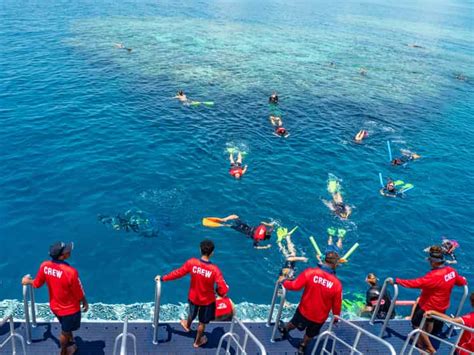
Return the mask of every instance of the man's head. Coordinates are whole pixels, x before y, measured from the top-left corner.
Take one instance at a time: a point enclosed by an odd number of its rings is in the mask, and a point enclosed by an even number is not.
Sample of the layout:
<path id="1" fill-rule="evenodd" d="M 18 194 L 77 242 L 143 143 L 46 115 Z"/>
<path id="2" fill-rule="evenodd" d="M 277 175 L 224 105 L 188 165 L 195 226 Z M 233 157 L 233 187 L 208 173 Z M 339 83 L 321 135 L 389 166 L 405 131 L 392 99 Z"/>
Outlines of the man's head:
<path id="1" fill-rule="evenodd" d="M 337 252 L 329 252 L 325 254 L 325 258 L 324 261 L 330 268 L 334 269 L 338 266 L 340 258 Z"/>
<path id="2" fill-rule="evenodd" d="M 374 286 L 377 284 L 378 279 L 374 273 L 369 273 L 366 277 L 366 281 L 369 285 Z"/>
<path id="3" fill-rule="evenodd" d="M 200 244 L 201 255 L 203 256 L 210 257 L 212 254 L 215 248 L 213 241 L 209 240 L 203 240 Z"/>
<path id="4" fill-rule="evenodd" d="M 54 244 L 50 246 L 49 253 L 49 254 L 53 260 L 65 260 L 69 258 L 73 249 L 74 245 L 73 242 L 68 243 L 60 242 L 55 242 Z"/>
<path id="5" fill-rule="evenodd" d="M 445 262 L 444 255 L 442 247 L 438 245 L 435 245 L 430 247 L 429 252 L 429 256 L 427 259 L 430 263 L 432 267 L 437 267 L 442 266 Z"/>

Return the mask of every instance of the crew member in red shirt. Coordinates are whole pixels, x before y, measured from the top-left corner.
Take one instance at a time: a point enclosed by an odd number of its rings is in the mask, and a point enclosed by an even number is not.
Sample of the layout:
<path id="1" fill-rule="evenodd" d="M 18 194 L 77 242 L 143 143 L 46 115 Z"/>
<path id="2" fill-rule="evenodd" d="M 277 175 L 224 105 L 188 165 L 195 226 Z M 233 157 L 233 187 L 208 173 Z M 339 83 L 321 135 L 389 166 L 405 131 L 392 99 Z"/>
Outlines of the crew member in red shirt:
<path id="1" fill-rule="evenodd" d="M 465 278 L 459 275 L 455 269 L 449 266 L 445 266 L 444 254 L 441 246 L 431 246 L 429 252 L 429 256 L 427 259 L 430 263 L 432 270 L 422 277 L 410 280 L 396 278 L 395 282 L 403 287 L 412 288 L 421 288 L 421 294 L 419 300 L 412 317 L 412 324 L 414 328 L 418 328 L 425 312 L 433 310 L 444 314 L 449 307 L 451 292 L 454 286 L 463 286 L 467 284 Z M 435 348 L 433 347 L 427 334 L 420 334 L 419 347 L 424 347 L 427 352 L 432 353 L 436 352 Z M 428 319 L 425 326 L 424 330 L 430 334 L 433 330 L 434 323 L 433 319 Z"/>
<path id="2" fill-rule="evenodd" d="M 217 292 L 219 296 L 225 297 L 229 289 L 219 268 L 210 262 L 210 257 L 212 256 L 215 246 L 211 240 L 205 240 L 200 243 L 201 255 L 201 259 L 193 258 L 186 261 L 183 266 L 163 276 L 158 275 L 155 279 L 162 282 L 178 279 L 188 274 L 191 274 L 191 282 L 188 295 L 189 307 L 189 312 L 187 320 L 181 320 L 181 324 L 185 331 L 189 332 L 193 321 L 198 315 L 199 323 L 195 340 L 193 346 L 197 348 L 203 345 L 207 342 L 207 337 L 203 335 L 205 330 L 205 326 L 212 320 L 214 320 L 216 307 L 216 297 L 213 285 L 217 284 Z"/>
<path id="3" fill-rule="evenodd" d="M 458 343 L 458 346 L 463 349 L 457 349 L 457 355 L 468 355 L 474 353 L 474 332 L 465 330 L 464 331 L 461 338 Z M 461 317 L 452 318 L 443 313 L 438 312 L 433 310 L 426 312 L 427 316 L 435 315 L 443 318 L 448 319 L 456 323 L 461 324 L 467 327 L 474 329 L 474 312 L 469 313 Z M 474 293 L 471 293 L 470 297 L 471 307 L 474 308 Z"/>
<path id="4" fill-rule="evenodd" d="M 83 312 L 87 312 L 88 305 L 77 270 L 64 261 L 72 255 L 73 243 L 57 242 L 50 247 L 49 254 L 53 260 L 43 262 L 40 267 L 35 279 L 31 279 L 29 275 L 22 278 L 22 285 L 31 285 L 35 288 L 39 288 L 46 282 L 49 293 L 51 311 L 57 318 L 61 324 L 60 347 L 61 345 L 60 355 L 72 354 L 77 350 L 72 333 L 80 328 L 81 318 L 81 302 Z"/>
<path id="5" fill-rule="evenodd" d="M 300 330 L 306 330 L 304 338 L 299 347 L 298 354 L 304 354 L 307 345 L 314 337 L 318 335 L 331 310 L 334 315 L 340 315 L 341 311 L 342 297 L 342 287 L 341 283 L 335 274 L 335 270 L 339 262 L 339 255 L 334 252 L 328 252 L 325 256 L 324 263 L 317 267 L 313 268 L 308 268 L 304 271 L 293 281 L 287 280 L 283 282 L 283 286 L 288 290 L 297 291 L 304 288 L 303 294 L 297 309 L 292 319 L 285 326 L 282 321 L 279 325 L 279 330 L 285 338 L 288 332 L 296 328 Z M 285 279 L 282 276 L 281 280 Z"/>

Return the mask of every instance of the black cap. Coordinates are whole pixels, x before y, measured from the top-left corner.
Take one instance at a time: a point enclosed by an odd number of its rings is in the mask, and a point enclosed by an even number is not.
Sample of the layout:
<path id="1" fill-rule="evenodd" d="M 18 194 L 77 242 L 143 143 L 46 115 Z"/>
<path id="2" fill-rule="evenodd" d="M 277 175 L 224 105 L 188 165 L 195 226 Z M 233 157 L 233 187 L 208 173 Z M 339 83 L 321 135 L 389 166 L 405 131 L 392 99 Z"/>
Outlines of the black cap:
<path id="1" fill-rule="evenodd" d="M 441 263 L 445 263 L 444 254 L 442 251 L 441 247 L 433 246 L 431 246 L 429 252 L 429 257 L 426 259 L 432 262 Z"/>
<path id="2" fill-rule="evenodd" d="M 54 244 L 50 246 L 49 253 L 49 254 L 53 259 L 57 259 L 58 258 L 62 255 L 69 253 L 73 250 L 73 246 L 74 246 L 73 242 L 66 243 L 62 242 L 55 242 Z"/>

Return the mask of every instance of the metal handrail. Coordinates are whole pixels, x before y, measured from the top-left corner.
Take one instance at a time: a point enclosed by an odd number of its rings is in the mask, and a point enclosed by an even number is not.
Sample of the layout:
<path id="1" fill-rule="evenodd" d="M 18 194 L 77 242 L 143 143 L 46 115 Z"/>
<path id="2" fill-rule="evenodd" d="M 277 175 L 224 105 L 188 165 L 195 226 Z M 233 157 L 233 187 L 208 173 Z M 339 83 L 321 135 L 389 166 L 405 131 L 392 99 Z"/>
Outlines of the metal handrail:
<path id="1" fill-rule="evenodd" d="M 424 326 L 426 322 L 427 317 L 428 316 L 424 315 L 420 324 L 419 328 L 415 329 L 408 334 L 407 338 L 403 347 L 401 350 L 400 355 L 404 354 L 408 347 L 410 343 L 411 338 L 415 336 L 412 343 L 408 354 L 412 354 L 415 349 L 420 352 L 428 354 L 427 352 L 417 347 L 418 340 L 420 335 L 424 334 L 431 338 L 432 338 L 451 347 L 450 355 L 454 354 L 456 350 L 463 350 L 469 353 L 470 351 L 459 346 L 459 342 L 461 338 L 464 331 L 474 332 L 474 328 L 468 327 L 462 324 L 456 323 L 451 320 L 432 315 L 431 318 L 449 324 L 451 328 L 455 326 L 461 328 L 461 330 L 455 342 L 452 343 L 445 339 L 439 337 L 428 332 L 424 330 Z"/>
<path id="2" fill-rule="evenodd" d="M 121 340 L 120 353 L 118 354 L 123 355 L 127 355 L 127 340 L 129 336 L 131 338 L 133 343 L 134 355 L 137 355 L 136 336 L 128 332 L 128 317 L 126 317 L 124 321 L 123 331 L 116 338 L 114 343 L 114 347 L 113 354 L 116 355 L 117 353 L 117 349 L 118 341 Z"/>
<path id="3" fill-rule="evenodd" d="M 161 281 L 156 279 L 155 294 L 154 316 L 153 321 L 153 344 L 157 345 L 158 343 L 158 337 L 159 315 L 160 311 L 161 291 Z"/>
<path id="4" fill-rule="evenodd" d="M 271 326 L 273 315 L 277 298 L 280 296 L 280 304 L 277 313 L 270 340 L 272 343 L 275 342 L 275 337 L 278 327 L 278 326 L 286 299 L 286 290 L 283 286 L 281 282 L 277 281 L 275 285 L 274 292 L 272 297 L 272 301 L 266 325 L 267 327 Z M 282 294 L 278 295 L 280 288 Z"/>
<path id="5" fill-rule="evenodd" d="M 15 337 L 19 339 L 23 352 L 24 355 L 26 355 L 26 350 L 24 337 L 19 334 L 16 333 L 14 329 L 14 322 L 12 314 L 11 313 L 7 315 L 0 321 L 0 327 L 1 327 L 7 322 L 9 322 L 9 327 L 10 329 L 8 337 L 1 343 L 0 344 L 0 349 L 2 349 L 11 339 L 12 347 L 12 354 L 15 355 L 17 354 L 16 346 L 15 341 Z"/>
<path id="6" fill-rule="evenodd" d="M 37 324 L 36 319 L 36 314 L 35 299 L 34 290 L 32 285 L 23 285 L 23 300 L 24 310 L 25 324 L 26 340 L 27 344 L 31 344 L 32 340 L 31 331 L 31 326 L 36 327 Z M 31 277 L 28 273 L 25 277 Z M 31 313 L 31 322 L 30 319 L 30 311 Z"/>
<path id="7" fill-rule="evenodd" d="M 393 284 L 394 290 L 394 294 L 389 308 L 378 336 L 382 338 L 384 334 L 392 315 L 395 308 L 396 302 L 397 301 L 399 292 L 397 284 Z M 390 278 L 386 278 L 384 282 L 378 299 L 370 320 L 370 325 L 374 325 L 375 320 L 380 308 L 381 302 L 385 295 L 388 284 L 392 284 L 394 279 Z"/>
<path id="8" fill-rule="evenodd" d="M 364 354 L 357 349 L 360 339 L 362 335 L 366 336 L 379 343 L 386 347 L 388 351 L 387 354 L 396 355 L 395 350 L 391 344 L 377 336 L 362 328 L 336 315 L 332 319 L 330 323 L 329 328 L 318 336 L 316 343 L 310 355 L 315 355 L 320 342 L 324 339 L 323 346 L 319 354 L 334 354 L 336 344 L 339 343 L 350 349 L 350 354 Z M 353 344 L 350 344 L 338 337 L 333 330 L 334 324 L 337 321 L 349 326 L 357 331 Z M 326 349 L 329 338 L 333 339 L 331 350 L 329 351 Z"/>
<path id="9" fill-rule="evenodd" d="M 241 354 L 246 355 L 247 353 L 246 349 L 249 338 L 256 344 L 260 351 L 260 355 L 266 355 L 267 353 L 262 343 L 258 339 L 238 318 L 234 316 L 231 322 L 230 330 L 221 337 L 217 348 L 216 355 L 219 355 L 222 348 L 223 341 L 228 338 L 226 349 L 226 355 L 231 354 L 230 350 L 232 342 L 234 342 L 237 349 L 236 350 L 235 354 Z M 240 339 L 239 335 L 234 332 L 234 325 L 240 326 L 244 332 L 244 338 L 242 344 L 240 343 Z"/>
<path id="10" fill-rule="evenodd" d="M 469 290 L 467 285 L 464 285 L 463 288 L 463 295 L 454 316 L 455 318 L 459 317 L 461 313 L 465 302 L 468 296 Z M 448 338 L 450 338 L 454 329 L 454 325 L 451 325 L 448 334 Z"/>

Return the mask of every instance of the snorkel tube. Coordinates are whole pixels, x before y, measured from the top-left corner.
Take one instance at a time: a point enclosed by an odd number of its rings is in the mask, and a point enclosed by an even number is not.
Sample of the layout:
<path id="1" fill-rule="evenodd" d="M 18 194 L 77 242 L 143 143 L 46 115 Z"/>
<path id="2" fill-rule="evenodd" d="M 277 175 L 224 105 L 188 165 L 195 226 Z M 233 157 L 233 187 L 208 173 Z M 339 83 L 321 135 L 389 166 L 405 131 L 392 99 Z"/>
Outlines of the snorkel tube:
<path id="1" fill-rule="evenodd" d="M 391 148 L 390 142 L 391 141 L 387 140 L 387 145 L 389 157 L 389 161 L 391 162 L 393 160 Z"/>

